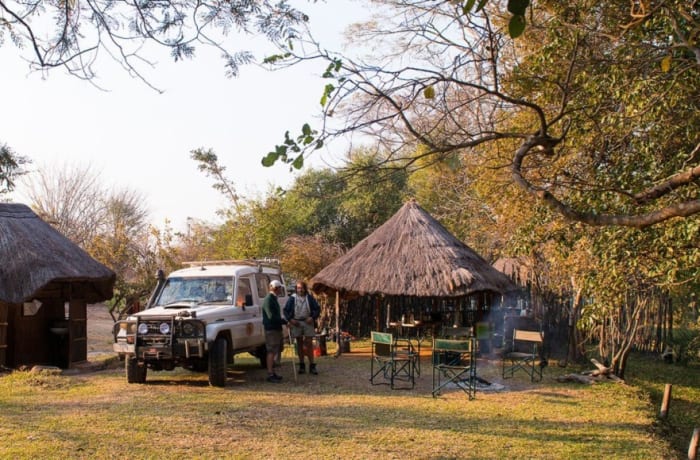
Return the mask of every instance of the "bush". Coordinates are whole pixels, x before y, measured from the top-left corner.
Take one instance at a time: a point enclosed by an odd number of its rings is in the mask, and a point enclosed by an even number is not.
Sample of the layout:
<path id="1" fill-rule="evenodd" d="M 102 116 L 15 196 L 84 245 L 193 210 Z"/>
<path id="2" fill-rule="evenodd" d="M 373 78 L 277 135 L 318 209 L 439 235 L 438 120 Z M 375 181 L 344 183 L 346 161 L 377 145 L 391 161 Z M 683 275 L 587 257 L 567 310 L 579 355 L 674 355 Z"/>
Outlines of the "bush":
<path id="1" fill-rule="evenodd" d="M 671 340 L 670 345 L 676 358 L 676 362 L 686 365 L 692 362 L 700 362 L 700 331 L 691 329 L 680 329 L 674 331 L 673 340 Z"/>

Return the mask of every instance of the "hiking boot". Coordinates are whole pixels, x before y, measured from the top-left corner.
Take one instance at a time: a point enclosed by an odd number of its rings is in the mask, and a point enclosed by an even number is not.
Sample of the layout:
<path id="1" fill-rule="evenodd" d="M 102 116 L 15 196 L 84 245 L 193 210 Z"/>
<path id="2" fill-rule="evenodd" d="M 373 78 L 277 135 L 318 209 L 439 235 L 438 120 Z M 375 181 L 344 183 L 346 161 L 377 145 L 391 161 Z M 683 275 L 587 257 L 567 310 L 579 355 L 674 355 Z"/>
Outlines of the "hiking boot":
<path id="1" fill-rule="evenodd" d="M 300 374 L 304 374 L 305 372 L 305 365 L 304 363 L 300 363 L 298 373 Z"/>
<path id="2" fill-rule="evenodd" d="M 281 383 L 282 377 L 278 375 L 274 374 L 268 375 L 267 381 L 267 382 L 274 383 Z"/>
<path id="3" fill-rule="evenodd" d="M 309 372 L 314 375 L 318 375 L 318 372 L 316 368 L 316 364 L 311 362 Z"/>

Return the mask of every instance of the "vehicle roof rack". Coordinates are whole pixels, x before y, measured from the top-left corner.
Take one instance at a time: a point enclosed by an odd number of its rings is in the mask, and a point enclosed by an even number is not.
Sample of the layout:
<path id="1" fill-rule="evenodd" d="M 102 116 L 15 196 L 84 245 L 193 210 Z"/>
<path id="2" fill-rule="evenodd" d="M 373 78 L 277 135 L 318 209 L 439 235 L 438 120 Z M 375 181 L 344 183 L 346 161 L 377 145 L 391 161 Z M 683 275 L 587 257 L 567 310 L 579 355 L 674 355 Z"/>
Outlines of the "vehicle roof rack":
<path id="1" fill-rule="evenodd" d="M 189 261 L 183 262 L 183 265 L 191 267 L 202 266 L 227 265 L 241 265 L 276 268 L 280 268 L 279 259 L 269 258 L 264 258 L 260 259 L 242 259 L 220 260 Z"/>

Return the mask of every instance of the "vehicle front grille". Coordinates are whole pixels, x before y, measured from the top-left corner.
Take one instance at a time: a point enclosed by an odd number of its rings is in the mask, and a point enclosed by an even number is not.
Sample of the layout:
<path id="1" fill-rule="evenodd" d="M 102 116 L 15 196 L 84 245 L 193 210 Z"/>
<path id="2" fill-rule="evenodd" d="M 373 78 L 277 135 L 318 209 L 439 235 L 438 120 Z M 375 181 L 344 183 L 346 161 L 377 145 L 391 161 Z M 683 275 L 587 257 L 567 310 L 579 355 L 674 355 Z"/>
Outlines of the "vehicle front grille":
<path id="1" fill-rule="evenodd" d="M 144 346 L 160 346 L 158 347 L 170 346 L 172 342 L 172 334 L 162 334 L 160 331 L 160 325 L 165 322 L 170 324 L 172 331 L 172 320 L 169 318 L 165 319 L 141 321 L 140 324 L 146 324 L 148 328 L 147 334 L 137 334 L 138 340 L 138 344 Z"/>

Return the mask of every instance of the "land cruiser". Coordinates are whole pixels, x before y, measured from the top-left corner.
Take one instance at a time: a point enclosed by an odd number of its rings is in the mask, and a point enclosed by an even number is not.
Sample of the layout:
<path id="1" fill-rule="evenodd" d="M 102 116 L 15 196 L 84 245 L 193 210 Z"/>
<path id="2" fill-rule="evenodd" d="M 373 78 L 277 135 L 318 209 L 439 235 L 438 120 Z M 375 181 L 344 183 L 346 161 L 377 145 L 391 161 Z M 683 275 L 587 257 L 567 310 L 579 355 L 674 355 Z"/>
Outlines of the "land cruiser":
<path id="1" fill-rule="evenodd" d="M 266 353 L 261 306 L 271 280 L 284 281 L 278 264 L 270 261 L 246 260 L 242 261 L 200 262 L 186 263 L 190 267 L 172 272 L 166 279 L 160 271 L 158 283 L 145 309 L 115 323 L 113 350 L 124 358 L 127 383 L 145 383 L 148 370 L 173 370 L 176 366 L 207 373 L 212 386 L 225 387 L 227 366 L 233 363 L 234 355 L 244 352 L 252 353 L 264 366 Z M 284 305 L 286 292 L 278 300 Z"/>

